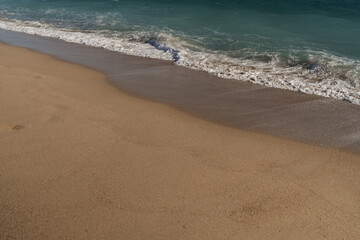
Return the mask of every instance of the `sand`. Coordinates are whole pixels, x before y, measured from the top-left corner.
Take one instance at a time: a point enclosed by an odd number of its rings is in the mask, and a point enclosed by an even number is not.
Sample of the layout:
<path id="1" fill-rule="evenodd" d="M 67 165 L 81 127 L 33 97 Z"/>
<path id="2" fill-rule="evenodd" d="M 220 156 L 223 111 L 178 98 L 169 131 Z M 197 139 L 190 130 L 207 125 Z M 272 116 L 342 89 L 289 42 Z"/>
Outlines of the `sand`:
<path id="1" fill-rule="evenodd" d="M 0 44 L 0 239 L 317 239 L 360 239 L 360 155 L 337 149 L 314 146 L 223 126 L 188 115 L 166 105 L 143 100 L 124 93 L 107 82 L 103 74 L 81 66 L 62 62 L 51 57 L 24 49 Z"/>
<path id="2" fill-rule="evenodd" d="M 151 101 L 161 102 L 193 115 L 215 122 L 232 127 L 259 132 L 274 136 L 322 146 L 341 148 L 360 153 L 360 106 L 343 101 L 297 92 L 267 87 L 256 84 L 235 80 L 219 78 L 212 74 L 179 66 L 169 61 L 132 56 L 110 51 L 105 49 L 91 47 L 49 38 L 22 33 L 0 30 L 0 41 L 13 46 L 22 47 L 53 56 L 64 61 L 82 65 L 104 73 L 110 82 L 124 91 Z"/>

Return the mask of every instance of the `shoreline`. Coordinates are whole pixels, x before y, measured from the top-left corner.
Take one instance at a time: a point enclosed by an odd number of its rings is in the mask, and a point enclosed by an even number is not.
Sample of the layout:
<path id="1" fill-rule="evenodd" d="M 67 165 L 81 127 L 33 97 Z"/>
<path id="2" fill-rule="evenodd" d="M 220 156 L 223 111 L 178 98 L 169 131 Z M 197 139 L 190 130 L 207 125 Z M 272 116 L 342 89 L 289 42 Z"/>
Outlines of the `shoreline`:
<path id="1" fill-rule="evenodd" d="M 4 114 L 0 120 L 0 239 L 7 239 L 171 239 L 316 239 L 357 239 L 360 233 L 359 183 L 360 155 L 336 149 L 314 146 L 224 126 L 197 118 L 166 105 L 145 100 L 124 93 L 107 82 L 105 74 L 26 49 L 0 44 L 0 92 L 0 110 Z"/>
<path id="2" fill-rule="evenodd" d="M 0 30 L 0 41 L 11 45 L 23 47 L 54 56 L 58 59 L 82 65 L 103 72 L 111 83 L 117 86 L 123 91 L 148 100 L 164 103 L 196 116 L 225 125 L 316 145 L 343 148 L 356 152 L 360 151 L 360 120 L 360 106 L 337 100 L 280 89 L 270 88 L 250 83 L 226 79 L 221 79 L 210 74 L 177 66 L 170 62 L 126 55 L 98 48 L 90 47 L 37 36 Z"/>
<path id="3" fill-rule="evenodd" d="M 120 40 L 120 39 L 105 36 L 96 32 L 86 32 L 63 28 L 59 28 L 39 22 L 19 22 L 8 19 L 4 19 L 0 21 L 0 28 L 6 30 L 57 39 L 67 42 L 85 45 L 91 47 L 102 48 L 114 52 L 129 55 L 173 62 L 175 65 L 195 70 L 206 72 L 223 79 L 228 79 L 253 83 L 258 84 L 262 86 L 298 92 L 340 100 L 360 105 L 359 91 L 347 81 L 339 81 L 335 79 L 326 78 L 321 80 L 321 77 L 307 69 L 292 66 L 284 67 L 279 67 L 278 64 L 273 64 L 273 61 L 277 62 L 276 58 L 264 65 L 264 63 L 250 60 L 244 60 L 211 53 L 202 52 L 202 57 L 194 58 L 198 53 L 186 48 L 182 50 L 186 52 L 183 56 L 181 50 L 170 46 L 164 45 L 164 50 L 156 40 L 149 40 L 153 45 L 144 42 L 130 41 L 125 38 Z M 344 57 L 337 56 L 327 52 L 320 52 L 318 54 L 325 58 L 329 58 L 341 65 L 346 63 L 348 67 L 358 65 L 357 60 Z M 308 63 L 311 70 L 315 65 L 319 64 L 319 68 L 327 68 L 328 66 L 317 63 Z M 159 44 L 160 49 L 156 48 Z"/>

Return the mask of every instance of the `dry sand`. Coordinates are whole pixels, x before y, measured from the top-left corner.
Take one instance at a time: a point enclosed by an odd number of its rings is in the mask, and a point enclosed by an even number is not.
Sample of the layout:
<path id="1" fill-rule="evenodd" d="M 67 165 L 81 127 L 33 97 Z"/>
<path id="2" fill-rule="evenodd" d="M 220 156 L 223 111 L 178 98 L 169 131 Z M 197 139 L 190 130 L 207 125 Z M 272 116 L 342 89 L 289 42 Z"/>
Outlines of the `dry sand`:
<path id="1" fill-rule="evenodd" d="M 360 156 L 340 150 L 313 146 L 222 126 L 190 116 L 165 105 L 147 101 L 127 95 L 108 83 L 102 74 L 80 66 L 62 62 L 47 56 L 24 49 L 0 45 L 0 239 L 248 239 L 360 239 Z"/>

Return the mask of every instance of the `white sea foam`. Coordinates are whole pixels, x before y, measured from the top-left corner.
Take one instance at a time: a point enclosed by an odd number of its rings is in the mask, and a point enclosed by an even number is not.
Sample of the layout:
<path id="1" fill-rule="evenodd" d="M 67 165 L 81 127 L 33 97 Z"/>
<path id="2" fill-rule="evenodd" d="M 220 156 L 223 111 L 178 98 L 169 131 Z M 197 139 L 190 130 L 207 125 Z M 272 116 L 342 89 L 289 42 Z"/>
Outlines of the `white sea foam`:
<path id="1" fill-rule="evenodd" d="M 60 28 L 56 28 L 50 25 L 41 23 L 34 21 L 6 21 L 2 20 L 4 21 L 0 21 L 0 28 L 11 31 L 20 32 L 63 40 L 63 41 L 87 45 L 106 49 L 119 52 L 126 54 L 144 57 L 167 60 L 172 60 L 172 54 L 160 51 L 153 47 L 147 44 L 143 44 L 139 42 L 131 42 L 124 39 L 109 37 L 102 36 L 95 32 L 78 32 L 66 29 Z"/>
<path id="2" fill-rule="evenodd" d="M 161 33 L 157 35 L 158 43 L 156 47 L 143 41 L 147 37 L 147 33 L 141 32 L 126 37 L 106 34 L 98 32 L 80 32 L 54 27 L 50 25 L 37 22 L 14 21 L 2 20 L 0 23 L 0 28 L 13 31 L 20 32 L 54 38 L 70 42 L 98 47 L 131 55 L 174 61 L 174 52 L 177 58 L 176 64 L 190 68 L 205 71 L 223 78 L 235 79 L 244 81 L 248 81 L 270 87 L 280 88 L 344 100 L 360 105 L 360 101 L 359 62 L 345 58 L 338 57 L 324 52 L 313 52 L 309 51 L 308 56 L 319 63 L 320 68 L 313 70 L 305 69 L 300 66 L 288 67 L 281 66 L 280 61 L 275 56 L 271 62 L 263 62 L 233 58 L 217 53 L 207 51 L 191 44 L 176 37 L 171 34 Z M 323 63 L 320 61 L 327 61 Z"/>

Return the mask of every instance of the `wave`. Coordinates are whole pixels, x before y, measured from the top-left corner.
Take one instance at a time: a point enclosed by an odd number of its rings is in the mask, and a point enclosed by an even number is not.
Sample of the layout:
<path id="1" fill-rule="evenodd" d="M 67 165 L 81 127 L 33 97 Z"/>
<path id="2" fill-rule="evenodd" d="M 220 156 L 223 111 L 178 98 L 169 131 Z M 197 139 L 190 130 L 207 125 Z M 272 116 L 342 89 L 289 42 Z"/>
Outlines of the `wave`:
<path id="1" fill-rule="evenodd" d="M 220 77 L 251 82 L 269 87 L 279 88 L 343 100 L 360 105 L 360 62 L 349 58 L 341 57 L 326 52 L 307 50 L 305 54 L 295 50 L 286 56 L 276 53 L 261 53 L 251 52 L 243 57 L 230 57 L 225 52 L 213 51 L 192 43 L 184 37 L 180 37 L 170 32 L 147 32 L 143 31 L 133 32 L 79 31 L 55 27 L 51 25 L 33 21 L 27 21 L 0 19 L 0 28 L 2 29 L 64 40 L 64 41 L 102 48 L 130 55 L 160 59 L 174 62 L 175 64 L 193 69 L 205 71 Z M 192 42 L 197 41 L 192 38 Z"/>

